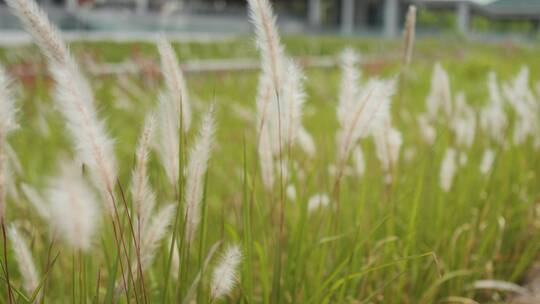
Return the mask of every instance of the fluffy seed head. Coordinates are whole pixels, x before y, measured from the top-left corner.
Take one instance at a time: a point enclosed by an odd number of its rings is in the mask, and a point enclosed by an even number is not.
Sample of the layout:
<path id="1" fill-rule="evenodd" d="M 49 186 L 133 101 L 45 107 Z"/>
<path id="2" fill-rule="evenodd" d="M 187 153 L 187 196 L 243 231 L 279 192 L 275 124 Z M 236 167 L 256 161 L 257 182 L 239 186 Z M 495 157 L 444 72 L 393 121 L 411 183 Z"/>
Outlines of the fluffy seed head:
<path id="1" fill-rule="evenodd" d="M 169 99 L 168 95 L 160 93 L 157 113 L 159 137 L 159 149 L 158 153 L 170 184 L 176 187 L 179 177 L 179 156 L 180 151 L 179 132 L 179 116 L 174 114 L 176 113 Z"/>
<path id="2" fill-rule="evenodd" d="M 178 61 L 177 57 L 170 43 L 165 38 L 161 38 L 158 42 L 158 50 L 160 55 L 162 72 L 167 86 L 167 92 L 177 114 L 178 115 L 182 114 L 183 126 L 184 132 L 188 132 L 191 122 L 191 110 L 189 102 L 189 97 L 186 82 Z"/>
<path id="3" fill-rule="evenodd" d="M 403 62 L 406 67 L 411 63 L 413 53 L 415 36 L 416 14 L 417 9 L 415 5 L 410 5 L 407 12 L 403 42 Z"/>
<path id="4" fill-rule="evenodd" d="M 388 114 L 392 96 L 395 89 L 395 82 L 373 79 L 368 82 L 359 97 L 350 108 L 342 111 L 347 113 L 340 121 L 341 126 L 338 138 L 338 147 L 339 163 L 342 165 L 348 158 L 351 151 L 358 140 L 367 136 L 380 124 L 382 119 Z"/>
<path id="5" fill-rule="evenodd" d="M 242 254 L 240 249 L 236 244 L 227 249 L 214 269 L 212 277 L 211 288 L 211 295 L 213 299 L 219 299 L 228 296 L 238 282 L 238 268 L 242 258 Z"/>
<path id="6" fill-rule="evenodd" d="M 147 228 L 141 236 L 140 255 L 140 260 L 142 271 L 146 270 L 152 263 L 157 249 L 161 240 L 165 237 L 168 227 L 170 226 L 175 214 L 175 204 L 168 204 L 160 209 L 156 215 L 152 219 Z"/>
<path id="7" fill-rule="evenodd" d="M 200 220 L 200 204 L 202 200 L 203 194 L 204 177 L 206 173 L 211 151 L 215 130 L 215 125 L 212 110 L 204 116 L 198 138 L 196 140 L 190 153 L 187 171 L 185 190 L 185 208 L 184 213 L 186 220 L 186 236 L 188 240 L 192 240 Z"/>
<path id="8" fill-rule="evenodd" d="M 314 212 L 315 211 L 322 207 L 325 207 L 329 205 L 330 201 L 329 196 L 325 193 L 319 193 L 321 194 L 316 194 L 310 197 L 308 201 L 308 213 Z"/>
<path id="9" fill-rule="evenodd" d="M 256 40 L 257 47 L 261 54 L 261 60 L 262 74 L 267 75 L 270 80 L 272 91 L 276 92 L 280 92 L 283 84 L 285 55 L 284 57 L 284 49 L 281 43 L 276 23 L 276 18 L 273 14 L 271 3 L 267 0 L 248 0 L 250 21 L 254 24 L 255 28 Z"/>
<path id="10" fill-rule="evenodd" d="M 452 100 L 451 93 L 450 82 L 448 74 L 445 70 L 440 63 L 436 63 L 434 67 L 431 82 L 431 90 L 426 100 L 427 107 L 429 118 L 432 120 L 436 119 L 440 109 L 442 108 L 446 116 L 450 116 L 452 112 Z"/>
<path id="11" fill-rule="evenodd" d="M 148 155 L 155 131 L 155 117 L 154 113 L 150 113 L 146 118 L 143 130 L 140 136 L 135 156 L 135 167 L 132 174 L 131 187 L 132 200 L 138 221 L 138 230 L 142 231 L 145 229 L 146 223 L 152 211 L 155 204 L 155 194 L 151 187 L 147 171 Z"/>
<path id="12" fill-rule="evenodd" d="M 496 157 L 495 151 L 492 149 L 486 149 L 484 152 L 480 165 L 480 172 L 484 175 L 488 174 L 491 170 L 492 167 L 495 160 L 495 155 Z"/>
<path id="13" fill-rule="evenodd" d="M 17 110 L 14 97 L 12 96 L 10 88 L 9 89 L 10 82 L 7 75 L 2 66 L 0 66 L 0 139 L 4 140 L 11 131 L 15 130 L 18 126 L 16 120 L 16 114 Z"/>
<path id="14" fill-rule="evenodd" d="M 28 294 L 33 294 L 36 289 L 39 285 L 39 279 L 38 272 L 35 266 L 30 249 L 29 249 L 27 244 L 14 225 L 9 226 L 9 236 L 11 240 L 15 258 L 20 272 L 23 278 L 24 284 L 23 283 L 24 288 Z"/>
<path id="15" fill-rule="evenodd" d="M 91 188 L 76 167 L 69 167 L 65 166 L 58 177 L 51 179 L 48 191 L 49 210 L 51 224 L 74 249 L 86 251 L 90 248 L 92 239 L 96 232 L 99 213 L 97 200 Z"/>
<path id="16" fill-rule="evenodd" d="M 42 51 L 49 59 L 49 68 L 57 85 L 55 98 L 58 107 L 67 123 L 67 128 L 71 135 L 77 151 L 78 158 L 87 165 L 94 181 L 108 202 L 108 210 L 112 212 L 114 202 L 113 191 L 116 178 L 116 161 L 114 155 L 113 142 L 106 132 L 104 122 L 98 119 L 94 103 L 94 97 L 89 84 L 82 74 L 55 26 L 51 24 L 44 12 L 40 9 L 33 0 L 10 0 L 8 4 L 14 12 L 21 20 L 27 30 L 32 36 Z"/>
<path id="17" fill-rule="evenodd" d="M 441 164 L 440 175 L 440 183 L 441 187 L 445 192 L 449 191 L 452 185 L 455 174 L 457 169 L 456 158 L 456 151 L 452 148 L 448 148 L 444 157 Z"/>
<path id="18" fill-rule="evenodd" d="M 15 101 L 11 95 L 9 88 L 9 81 L 2 67 L 0 65 L 0 223 L 3 222 L 5 214 L 5 207 L 6 195 L 8 187 L 8 182 L 11 178 L 11 171 L 8 167 L 9 163 L 7 160 L 8 147 L 7 142 L 7 137 L 10 132 L 17 128 L 17 125 L 15 117 L 16 112 Z"/>

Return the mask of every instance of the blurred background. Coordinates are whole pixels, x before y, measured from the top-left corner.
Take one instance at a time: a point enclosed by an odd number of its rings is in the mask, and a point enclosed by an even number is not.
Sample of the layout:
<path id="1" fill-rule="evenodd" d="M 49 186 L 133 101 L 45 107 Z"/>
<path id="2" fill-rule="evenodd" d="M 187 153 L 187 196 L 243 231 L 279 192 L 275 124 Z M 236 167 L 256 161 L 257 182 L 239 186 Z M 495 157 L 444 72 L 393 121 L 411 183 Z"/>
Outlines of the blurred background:
<path id="1" fill-rule="evenodd" d="M 395 37 L 401 34 L 407 7 L 413 3 L 418 6 L 417 32 L 421 35 L 438 35 L 442 33 L 451 33 L 489 39 L 494 39 L 510 35 L 530 39 L 537 39 L 540 34 L 540 0 L 273 0 L 280 28 L 284 33 L 307 33 Z M 147 33 L 158 31 L 189 35 L 200 35 L 219 36 L 248 34 L 250 29 L 248 21 L 246 0 L 37 0 L 45 8 L 53 21 L 65 30 L 100 35 L 116 35 L 120 38 L 127 39 L 132 36 L 139 39 Z M 4 2 L 0 0 L 0 39 L 9 41 L 20 38 L 20 28 L 16 18 L 10 14 Z"/>

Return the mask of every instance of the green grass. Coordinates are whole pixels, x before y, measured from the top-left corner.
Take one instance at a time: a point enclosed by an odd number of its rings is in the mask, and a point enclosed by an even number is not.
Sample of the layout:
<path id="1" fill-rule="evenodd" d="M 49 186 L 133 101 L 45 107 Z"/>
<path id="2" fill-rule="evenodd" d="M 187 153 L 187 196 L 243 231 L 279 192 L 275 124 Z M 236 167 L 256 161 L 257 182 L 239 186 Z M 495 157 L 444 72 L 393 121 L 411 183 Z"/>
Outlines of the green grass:
<path id="1" fill-rule="evenodd" d="M 177 281 L 170 278 L 165 301 L 179 303 L 177 296 L 186 294 L 212 246 L 217 242 L 241 244 L 244 256 L 239 286 L 225 302 L 274 303 L 438 303 L 451 296 L 469 297 L 483 303 L 495 302 L 492 292 L 476 292 L 469 287 L 474 280 L 491 278 L 519 283 L 537 256 L 540 246 L 538 216 L 540 157 L 531 144 L 500 150 L 492 174 L 482 177 L 478 169 L 481 156 L 489 141 L 479 130 L 473 146 L 468 152 L 469 164 L 459 169 L 451 191 L 445 194 L 439 187 L 439 164 L 451 140 L 446 124 L 437 125 L 439 137 L 432 147 L 421 140 L 415 116 L 425 109 L 424 101 L 429 89 L 432 65 L 439 60 L 449 72 L 454 92 L 465 91 L 469 102 L 478 109 L 487 99 L 487 73 L 494 70 L 504 82 L 514 76 L 522 65 L 529 65 L 534 82 L 540 79 L 539 45 L 479 44 L 457 40 L 423 40 L 419 42 L 412 67 L 404 78 L 393 104 L 394 122 L 403 133 L 404 143 L 396 179 L 391 188 L 387 188 L 370 139 L 362 142 L 366 156 L 366 175 L 361 179 L 345 176 L 340 189 L 340 209 L 332 207 L 307 215 L 307 200 L 313 193 L 333 193 L 333 178 L 327 170 L 335 158 L 336 108 L 340 73 L 338 69 L 307 69 L 307 103 L 304 120 L 307 129 L 315 138 L 318 150 L 315 159 L 309 159 L 300 151 L 293 151 L 293 159 L 301 169 L 293 173 L 292 181 L 297 191 L 297 200 L 285 200 L 284 238 L 278 243 L 279 186 L 271 197 L 264 192 L 258 173 L 253 122 L 240 117 L 234 109 L 240 106 L 254 112 L 258 72 L 194 74 L 187 78 L 195 112 L 195 123 L 187 142 L 188 147 L 196 131 L 201 113 L 215 102 L 218 130 L 207 177 L 203 226 L 190 253 L 189 265 Z M 48 255 L 51 238 L 46 224 L 24 197 L 9 199 L 8 221 L 17 223 L 28 241 L 40 273 L 44 274 L 48 261 L 58 254 L 44 284 L 47 302 L 111 302 L 113 285 L 119 277 L 119 270 L 114 274 L 117 255 L 110 223 L 105 216 L 91 253 L 81 255 L 57 241 Z M 14 80 L 20 88 L 20 129 L 10 140 L 22 163 L 23 170 L 16 183 L 27 183 L 43 190 L 47 185 L 46 177 L 55 174 L 60 156 L 73 153 L 62 120 L 49 96 L 52 92 L 50 80 L 43 75 Z M 134 75 L 128 79 L 140 90 L 122 90 L 123 102 L 116 99 L 118 82 L 115 76 L 90 78 L 96 94 L 99 111 L 116 143 L 122 186 L 127 187 L 133 164 L 135 145 L 145 114 L 156 105 L 156 95 L 162 86 L 161 79 Z M 348 44 L 366 55 L 398 54 L 399 43 L 388 41 L 323 37 L 286 37 L 287 51 L 294 55 L 336 55 Z M 175 45 L 180 60 L 212 58 L 257 57 L 253 41 L 240 38 L 227 42 L 205 44 L 189 43 Z M 148 44 L 78 43 L 71 47 L 80 59 L 87 53 L 104 62 L 116 62 L 142 55 L 157 60 L 155 46 Z M 149 303 L 160 303 L 163 299 L 169 249 L 165 241 L 152 267 L 144 276 Z M 175 198 L 157 158 L 152 154 L 150 173 L 160 206 Z M 33 47 L 0 50 L 0 61 L 9 66 L 43 61 Z M 364 66 L 363 75 L 391 77 L 399 71 L 399 60 L 385 60 Z M 14 260 L 10 256 L 9 265 L 13 287 L 23 293 L 21 278 Z M 201 287 L 196 292 L 200 304 L 208 301 L 209 272 L 203 275 Z M 410 162 L 404 159 L 405 150 L 416 153 Z M 0 288 L 0 298 L 7 299 L 6 288 Z M 15 295 L 20 303 L 25 303 L 24 296 Z M 50 131 L 44 133 L 44 120 Z"/>

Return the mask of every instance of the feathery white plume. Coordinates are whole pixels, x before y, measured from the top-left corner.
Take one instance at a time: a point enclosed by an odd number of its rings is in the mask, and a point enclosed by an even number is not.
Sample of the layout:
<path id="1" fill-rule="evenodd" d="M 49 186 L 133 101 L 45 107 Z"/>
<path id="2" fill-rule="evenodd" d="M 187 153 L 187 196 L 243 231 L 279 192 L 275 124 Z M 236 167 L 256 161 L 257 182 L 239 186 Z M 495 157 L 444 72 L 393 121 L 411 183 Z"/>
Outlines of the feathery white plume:
<path id="1" fill-rule="evenodd" d="M 457 94 L 455 104 L 454 111 L 451 118 L 450 122 L 450 126 L 454 133 L 456 142 L 458 146 L 470 148 L 474 142 L 475 131 L 476 127 L 476 116 L 475 112 L 466 102 L 464 93 L 461 92 Z"/>
<path id="2" fill-rule="evenodd" d="M 170 226 L 175 214 L 175 204 L 171 203 L 161 208 L 153 217 L 147 228 L 142 232 L 140 248 L 141 249 L 140 258 L 141 267 L 144 272 L 152 263 L 159 243 L 165 236 L 168 227 Z M 136 270 L 136 264 L 134 268 Z"/>
<path id="3" fill-rule="evenodd" d="M 250 21 L 255 25 L 256 43 L 261 55 L 261 62 L 262 74 L 270 78 L 271 89 L 275 94 L 281 92 L 283 82 L 285 58 L 284 49 L 281 43 L 276 23 L 276 18 L 273 14 L 271 3 L 267 0 L 248 0 Z"/>
<path id="4" fill-rule="evenodd" d="M 213 115 L 213 108 L 203 118 L 198 138 L 196 139 L 190 152 L 186 178 L 185 193 L 185 207 L 184 214 L 186 221 L 186 236 L 189 241 L 193 239 L 200 220 L 200 205 L 203 195 L 204 177 L 206 173 L 213 142 L 215 130 L 215 125 Z"/>
<path id="5" fill-rule="evenodd" d="M 5 140 L 8 134 L 17 128 L 18 128 L 16 117 L 17 110 L 14 97 L 12 96 L 10 88 L 9 89 L 10 81 L 6 73 L 0 64 L 0 139 Z"/>
<path id="6" fill-rule="evenodd" d="M 26 242 L 23 238 L 19 233 L 14 225 L 10 225 L 9 230 L 9 234 L 13 249 L 15 254 L 14 255 L 15 258 L 24 282 L 24 288 L 28 294 L 33 294 L 38 286 L 40 281 L 39 279 L 38 272 L 35 266 L 31 252 Z M 40 302 L 37 299 L 36 302 Z M 38 297 L 39 300 L 39 294 Z"/>
<path id="7" fill-rule="evenodd" d="M 270 137 L 267 126 L 263 126 L 259 136 L 259 143 L 258 148 L 259 160 L 261 168 L 261 173 L 262 181 L 264 186 L 267 191 L 271 191 L 273 187 L 275 180 L 275 175 L 274 173 L 272 147 L 270 140 Z"/>
<path id="8" fill-rule="evenodd" d="M 295 201 L 297 197 L 297 193 L 296 188 L 294 184 L 288 184 L 286 188 L 286 192 L 287 198 L 291 201 Z"/>
<path id="9" fill-rule="evenodd" d="M 114 155 L 113 142 L 106 132 L 104 122 L 98 119 L 94 103 L 94 97 L 89 84 L 80 71 L 78 65 L 71 55 L 67 47 L 62 40 L 56 27 L 52 25 L 43 11 L 37 6 L 33 0 L 11 0 L 7 3 L 21 20 L 27 30 L 32 36 L 41 49 L 49 58 L 49 68 L 57 84 L 56 91 L 56 98 L 57 104 L 67 123 L 67 127 L 71 135 L 77 151 L 77 155 L 88 167 L 94 181 L 108 201 L 108 208 L 112 213 L 114 201 L 113 194 L 116 177 L 116 161 Z"/>
<path id="10" fill-rule="evenodd" d="M 486 175 L 491 169 L 493 165 L 495 158 L 495 151 L 492 149 L 486 149 L 484 152 L 480 165 L 480 172 L 484 175 Z"/>
<path id="11" fill-rule="evenodd" d="M 381 164 L 382 169 L 388 174 L 391 174 L 392 169 L 397 163 L 399 158 L 399 154 L 402 143 L 402 138 L 401 133 L 394 128 L 388 124 L 385 126 L 383 126 L 376 129 L 374 134 L 376 154 Z"/>
<path id="12" fill-rule="evenodd" d="M 302 122 L 302 112 L 306 97 L 304 89 L 303 82 L 305 77 L 298 64 L 293 59 L 288 59 L 285 78 L 285 82 L 283 88 L 283 93 L 280 97 L 281 106 L 280 111 L 280 125 L 273 124 L 275 129 L 279 132 L 281 129 L 281 136 L 275 139 L 275 142 L 279 144 L 279 139 L 280 137 L 282 142 L 281 147 L 285 149 L 292 146 L 295 142 L 301 129 L 303 129 Z M 279 154 L 279 145 L 275 151 L 275 155 Z"/>
<path id="13" fill-rule="evenodd" d="M 427 109 L 429 118 L 432 120 L 436 119 L 440 109 L 442 108 L 447 116 L 450 116 L 452 112 L 452 100 L 451 93 L 450 82 L 448 74 L 444 69 L 440 63 L 436 63 L 434 67 L 431 82 L 431 89 L 429 94 L 426 100 Z"/>
<path id="14" fill-rule="evenodd" d="M 155 204 L 155 194 L 151 187 L 147 171 L 148 155 L 155 131 L 155 116 L 153 112 L 146 116 L 146 118 L 143 130 L 140 136 L 135 155 L 135 167 L 132 174 L 131 185 L 131 192 L 133 205 L 137 218 L 138 226 L 137 230 L 140 232 L 145 230 L 146 224 L 151 214 Z"/>
<path id="15" fill-rule="evenodd" d="M 403 63 L 408 67 L 411 62 L 413 53 L 415 37 L 416 14 L 417 10 L 415 5 L 410 5 L 407 12 L 406 19 L 404 35 L 403 46 Z"/>
<path id="16" fill-rule="evenodd" d="M 242 254 L 240 248 L 236 245 L 235 245 L 228 248 L 221 258 L 219 262 L 214 269 L 211 284 L 211 293 L 212 299 L 219 299 L 228 296 L 238 282 L 238 268 L 242 258 Z"/>
<path id="17" fill-rule="evenodd" d="M 6 2 L 16 16 L 20 19 L 23 24 L 25 29 L 31 34 L 40 48 L 54 64 L 68 64 L 68 61 L 72 61 L 72 59 L 68 49 L 64 43 L 58 30 L 49 20 L 44 11 L 39 8 L 35 1 L 27 0 L 10 0 Z"/>
<path id="18" fill-rule="evenodd" d="M 360 95 L 359 84 L 361 76 L 358 67 L 359 55 L 354 50 L 346 48 L 341 55 L 341 79 L 339 97 L 339 102 L 337 110 L 337 116 L 339 121 L 344 123 L 349 115 L 348 111 L 354 107 Z"/>
<path id="19" fill-rule="evenodd" d="M 319 209 L 319 208 L 328 206 L 330 202 L 329 196 L 325 193 L 320 193 L 314 195 L 309 198 L 308 203 L 308 213 L 311 213 Z"/>
<path id="20" fill-rule="evenodd" d="M 173 102 L 174 108 L 179 117 L 182 112 L 183 128 L 184 133 L 188 131 L 191 123 L 191 110 L 189 102 L 189 97 L 186 82 L 178 61 L 177 57 L 170 43 L 163 37 L 159 40 L 157 45 L 161 60 L 161 68 L 166 84 L 170 101 Z"/>
<path id="21" fill-rule="evenodd" d="M 523 144 L 529 136 L 537 139 L 540 134 L 540 125 L 538 115 L 539 106 L 529 86 L 529 70 L 527 67 L 523 67 L 512 83 L 503 86 L 503 90 L 507 99 L 512 106 L 517 116 L 515 122 L 513 134 L 513 141 L 515 145 Z"/>
<path id="22" fill-rule="evenodd" d="M 76 249 L 85 251 L 89 249 L 91 245 L 92 239 L 96 232 L 99 213 L 97 201 L 93 191 L 79 171 L 75 166 L 71 167 L 65 166 L 62 170 L 61 174 L 51 180 L 47 195 L 50 207 L 50 222 L 58 231 L 68 243 Z"/>
<path id="23" fill-rule="evenodd" d="M 355 166 L 354 165 L 355 171 L 358 177 L 363 177 L 365 173 L 365 161 L 363 151 L 360 145 L 358 145 L 354 148 L 353 153 L 353 158 Z"/>
<path id="24" fill-rule="evenodd" d="M 351 151 L 358 140 L 370 134 L 374 129 L 389 112 L 391 98 L 394 93 L 395 87 L 395 82 L 373 79 L 368 81 L 361 93 L 354 102 L 347 105 L 348 109 L 338 110 L 338 113 L 345 113 L 339 118 L 340 126 L 340 130 L 338 134 L 338 150 L 339 162 L 342 166 L 347 160 Z"/>
<path id="25" fill-rule="evenodd" d="M 16 111 L 15 101 L 9 90 L 9 81 L 2 67 L 0 65 L 0 223 L 4 222 L 6 195 L 11 177 L 11 172 L 7 158 L 8 149 L 7 138 L 8 134 L 17 128 L 16 117 L 15 119 Z"/>
<path id="26" fill-rule="evenodd" d="M 457 169 L 456 158 L 457 157 L 456 152 L 453 148 L 449 147 L 447 150 L 441 164 L 440 173 L 440 183 L 441 187 L 445 192 L 449 191 L 452 185 L 455 174 Z"/>
<path id="27" fill-rule="evenodd" d="M 297 141 L 299 145 L 306 154 L 308 156 L 311 158 L 315 157 L 316 153 L 316 146 L 313 138 L 307 131 L 304 127 L 300 127 L 298 130 L 297 137 Z"/>
<path id="28" fill-rule="evenodd" d="M 491 72 L 488 77 L 488 83 L 489 99 L 487 105 L 480 111 L 480 123 L 481 127 L 484 131 L 491 139 L 500 144 L 504 143 L 506 130 L 508 124 L 508 120 L 504 108 L 504 104 L 499 85 L 497 81 L 497 77 L 495 73 Z"/>
<path id="29" fill-rule="evenodd" d="M 159 137 L 159 147 L 158 154 L 170 184 L 176 187 L 179 179 L 179 155 L 180 151 L 179 132 L 179 116 L 174 114 L 176 113 L 167 95 L 165 94 L 159 94 L 159 100 L 157 114 Z"/>

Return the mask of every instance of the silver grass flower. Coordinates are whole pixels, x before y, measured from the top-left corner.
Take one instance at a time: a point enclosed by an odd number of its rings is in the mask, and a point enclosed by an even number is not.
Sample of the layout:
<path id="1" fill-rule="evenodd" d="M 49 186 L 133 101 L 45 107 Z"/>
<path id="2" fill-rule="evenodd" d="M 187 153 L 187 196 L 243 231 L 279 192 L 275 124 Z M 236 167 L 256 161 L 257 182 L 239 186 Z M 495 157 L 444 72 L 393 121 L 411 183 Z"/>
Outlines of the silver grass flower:
<path id="1" fill-rule="evenodd" d="M 9 167 L 9 162 L 7 161 L 9 150 L 7 140 L 9 134 L 18 127 L 16 120 L 16 113 L 17 111 L 14 98 L 11 94 L 9 87 L 9 80 L 1 65 L 0 68 L 0 223 L 4 222 L 6 198 L 11 178 L 11 170 Z"/>
<path id="2" fill-rule="evenodd" d="M 67 123 L 67 127 L 71 135 L 77 151 L 77 155 L 88 167 L 93 180 L 107 200 L 109 212 L 113 212 L 114 206 L 114 187 L 116 179 L 116 160 L 114 154 L 113 142 L 106 132 L 104 122 L 98 118 L 94 103 L 94 97 L 89 84 L 80 71 L 78 66 L 61 37 L 58 30 L 48 19 L 46 15 L 36 4 L 33 0 L 8 0 L 8 4 L 12 10 L 21 20 L 26 29 L 32 36 L 42 51 L 49 59 L 49 68 L 56 83 L 56 102 Z"/>
<path id="3" fill-rule="evenodd" d="M 96 233 L 98 226 L 99 209 L 97 200 L 92 189 L 75 166 L 65 166 L 61 171 L 60 175 L 52 179 L 47 194 L 50 210 L 50 223 L 55 229 L 74 249 L 86 251 L 91 248 L 92 238 Z"/>
<path id="4" fill-rule="evenodd" d="M 441 164 L 440 173 L 440 184 L 442 189 L 447 192 L 451 189 L 455 174 L 456 174 L 457 166 L 456 152 L 453 148 L 449 147 L 446 152 Z"/>
<path id="5" fill-rule="evenodd" d="M 441 108 L 447 117 L 451 115 L 452 111 L 452 102 L 450 82 L 448 74 L 445 70 L 440 63 L 436 63 L 434 67 L 431 82 L 431 89 L 429 94 L 426 100 L 428 115 L 431 120 L 435 120 Z"/>
<path id="6" fill-rule="evenodd" d="M 38 272 L 35 265 L 31 252 L 25 240 L 20 234 L 14 225 L 10 225 L 9 230 L 9 237 L 11 241 L 15 259 L 24 282 L 23 286 L 26 291 L 30 295 L 34 293 L 40 282 Z M 40 295 L 39 294 L 35 303 L 39 302 Z"/>
<path id="7" fill-rule="evenodd" d="M 203 117 L 200 131 L 198 136 L 194 143 L 190 152 L 187 170 L 185 189 L 185 207 L 184 214 L 186 221 L 186 237 L 190 242 L 193 238 L 200 220 L 200 205 L 203 195 L 204 177 L 206 173 L 213 142 L 215 130 L 215 126 L 213 114 L 213 109 Z"/>
<path id="8" fill-rule="evenodd" d="M 155 130 L 155 114 L 152 112 L 147 115 L 143 129 L 139 139 L 135 155 L 135 167 L 132 174 L 131 185 L 131 189 L 132 201 L 137 218 L 138 227 L 137 228 L 138 234 L 145 229 L 148 220 L 153 210 L 155 203 L 155 194 L 151 187 L 147 171 L 147 165 L 150 146 L 153 141 Z"/>
<path id="9" fill-rule="evenodd" d="M 395 82 L 373 79 L 368 81 L 361 93 L 354 102 L 346 105 L 351 108 L 341 109 L 343 104 L 338 105 L 338 113 L 345 113 L 340 119 L 340 130 L 338 134 L 338 154 L 340 166 L 343 166 L 349 157 L 350 153 L 359 139 L 363 138 L 372 133 L 375 127 L 381 123 L 381 121 L 389 110 L 391 99 L 395 89 Z"/>
<path id="10" fill-rule="evenodd" d="M 261 60 L 262 74 L 268 76 L 273 92 L 280 92 L 283 84 L 285 57 L 283 45 L 281 43 L 276 23 L 276 18 L 273 13 L 271 5 L 268 0 L 248 0 L 250 21 L 255 25 L 256 43 L 261 55 Z"/>
<path id="11" fill-rule="evenodd" d="M 417 11 L 416 6 L 410 4 L 406 17 L 405 28 L 403 40 L 403 62 L 405 66 L 409 66 L 411 62 L 414 48 L 415 35 L 416 15 Z"/>
<path id="12" fill-rule="evenodd" d="M 191 108 L 189 102 L 189 97 L 185 78 L 181 69 L 176 55 L 170 43 L 165 38 L 161 38 L 157 45 L 161 60 L 161 67 L 167 88 L 167 92 L 177 114 L 178 115 L 182 114 L 182 123 L 184 133 L 188 131 L 191 123 Z"/>
<path id="13" fill-rule="evenodd" d="M 159 147 L 158 154 L 170 184 L 176 187 L 179 179 L 179 155 L 180 151 L 179 132 L 179 116 L 175 115 L 175 111 L 169 99 L 168 95 L 164 94 L 159 94 L 159 100 L 157 114 L 159 137 Z"/>
<path id="14" fill-rule="evenodd" d="M 212 299 L 220 299 L 230 294 L 238 282 L 238 270 L 242 257 L 241 249 L 236 244 L 227 249 L 214 269 L 211 284 L 211 293 Z"/>

